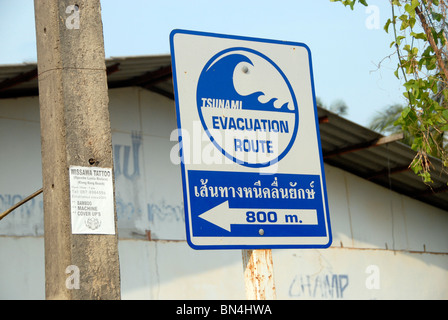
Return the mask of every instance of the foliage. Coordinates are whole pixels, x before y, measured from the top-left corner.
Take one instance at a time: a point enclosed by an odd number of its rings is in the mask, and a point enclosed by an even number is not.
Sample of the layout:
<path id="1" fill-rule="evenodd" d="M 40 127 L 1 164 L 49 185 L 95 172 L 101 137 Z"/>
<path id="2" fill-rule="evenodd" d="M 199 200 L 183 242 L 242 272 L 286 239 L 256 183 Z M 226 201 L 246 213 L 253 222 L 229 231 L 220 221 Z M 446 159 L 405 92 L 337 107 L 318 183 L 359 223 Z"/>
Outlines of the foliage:
<path id="1" fill-rule="evenodd" d="M 396 120 L 400 117 L 402 113 L 405 108 L 405 106 L 401 104 L 394 104 L 387 107 L 383 110 L 378 112 L 375 116 L 371 118 L 368 127 L 373 130 L 377 132 L 381 133 L 385 135 L 390 135 L 394 134 L 403 133 L 403 139 L 399 141 L 412 147 L 414 138 L 409 132 L 404 132 L 402 126 L 399 124 L 395 124 Z"/>
<path id="2" fill-rule="evenodd" d="M 395 47 L 399 62 L 395 74 L 396 78 L 403 79 L 404 93 L 407 103 L 394 123 L 404 131 L 412 140 L 411 147 L 418 153 L 411 164 L 413 171 L 422 177 L 425 183 L 432 182 L 430 172 L 431 167 L 429 155 L 435 155 L 442 159 L 444 166 L 448 168 L 448 151 L 442 135 L 448 130 L 448 25 L 447 21 L 448 5 L 448 0 L 390 0 L 391 10 L 391 18 L 387 20 L 383 30 L 387 32 L 393 32 L 394 40 L 389 47 Z M 333 2 L 340 2 L 353 10 L 356 2 L 368 7 L 367 0 L 329 0 Z"/>
<path id="3" fill-rule="evenodd" d="M 328 110 L 340 116 L 342 116 L 347 115 L 348 111 L 348 107 L 346 103 L 343 100 L 339 99 L 335 101 L 332 102 L 330 106 L 325 105 L 319 97 L 316 102 L 317 106 Z"/>
<path id="4" fill-rule="evenodd" d="M 395 122 L 399 118 L 406 107 L 400 104 L 394 104 L 390 106 L 379 112 L 370 120 L 369 127 L 371 129 L 381 133 L 387 135 L 399 133 L 403 133 L 404 137 L 401 142 L 411 146 L 414 144 L 414 137 L 408 132 L 404 132 L 401 124 Z M 437 132 L 434 128 L 430 128 L 431 133 L 435 140 L 437 147 L 431 148 L 430 155 L 436 157 L 441 158 L 442 156 L 438 150 L 443 150 L 446 152 L 448 149 L 448 131 Z"/>
<path id="5" fill-rule="evenodd" d="M 394 104 L 379 112 L 378 111 L 376 116 L 375 116 L 370 120 L 369 127 L 371 129 L 386 135 L 394 134 L 403 132 L 401 126 L 394 124 L 404 110 L 404 106 L 400 104 Z M 407 144 L 411 145 L 409 141 Z"/>

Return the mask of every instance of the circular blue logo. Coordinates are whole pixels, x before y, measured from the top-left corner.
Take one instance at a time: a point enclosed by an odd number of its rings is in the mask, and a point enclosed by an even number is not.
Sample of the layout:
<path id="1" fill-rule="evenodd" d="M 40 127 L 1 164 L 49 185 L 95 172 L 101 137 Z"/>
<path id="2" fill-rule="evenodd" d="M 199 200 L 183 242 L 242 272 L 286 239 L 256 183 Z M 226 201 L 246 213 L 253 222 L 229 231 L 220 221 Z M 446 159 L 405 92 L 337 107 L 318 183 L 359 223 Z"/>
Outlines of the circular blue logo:
<path id="1" fill-rule="evenodd" d="M 241 47 L 234 47 L 219 52 L 208 61 L 202 71 L 198 80 L 196 101 L 199 115 L 202 125 L 210 140 L 222 154 L 234 162 L 244 166 L 257 168 L 270 166 L 276 163 L 286 156 L 293 144 L 297 134 L 299 121 L 297 101 L 292 86 L 281 69 L 267 56 L 255 50 Z"/>

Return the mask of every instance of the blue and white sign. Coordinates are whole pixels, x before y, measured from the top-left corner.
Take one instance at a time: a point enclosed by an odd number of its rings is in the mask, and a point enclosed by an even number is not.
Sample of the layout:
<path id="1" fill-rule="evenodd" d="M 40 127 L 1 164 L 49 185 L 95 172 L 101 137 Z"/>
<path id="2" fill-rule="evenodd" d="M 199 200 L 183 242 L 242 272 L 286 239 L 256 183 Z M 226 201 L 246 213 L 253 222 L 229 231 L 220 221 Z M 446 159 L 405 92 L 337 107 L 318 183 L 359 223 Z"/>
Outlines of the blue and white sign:
<path id="1" fill-rule="evenodd" d="M 187 240 L 191 247 L 197 249 L 312 248 L 325 248 L 331 245 L 331 231 L 313 82 L 310 50 L 305 44 L 181 30 L 174 30 L 170 36 L 173 76 L 179 137 Z"/>

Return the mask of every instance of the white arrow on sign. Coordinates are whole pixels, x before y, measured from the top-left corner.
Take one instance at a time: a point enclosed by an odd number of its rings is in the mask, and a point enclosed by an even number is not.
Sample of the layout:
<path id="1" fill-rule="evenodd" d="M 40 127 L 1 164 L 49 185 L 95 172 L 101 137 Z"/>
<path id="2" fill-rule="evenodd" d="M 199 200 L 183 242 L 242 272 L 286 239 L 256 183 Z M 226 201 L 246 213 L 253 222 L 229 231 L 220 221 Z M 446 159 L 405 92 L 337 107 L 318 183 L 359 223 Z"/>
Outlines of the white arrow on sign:
<path id="1" fill-rule="evenodd" d="M 237 208 L 229 208 L 228 200 L 203 213 L 199 217 L 217 226 L 230 232 L 231 230 L 231 225 L 239 224 L 250 225 L 318 225 L 316 209 L 259 209 Z"/>

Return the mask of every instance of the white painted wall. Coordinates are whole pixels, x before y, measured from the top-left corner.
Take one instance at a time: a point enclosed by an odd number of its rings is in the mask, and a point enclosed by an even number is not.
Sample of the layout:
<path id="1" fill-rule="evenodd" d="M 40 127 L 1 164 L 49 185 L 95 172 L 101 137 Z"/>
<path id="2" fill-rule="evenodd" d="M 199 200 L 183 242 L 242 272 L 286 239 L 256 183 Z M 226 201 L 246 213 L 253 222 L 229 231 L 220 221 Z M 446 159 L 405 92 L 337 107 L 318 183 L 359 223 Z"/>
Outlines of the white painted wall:
<path id="1" fill-rule="evenodd" d="M 117 212 L 120 241 L 119 248 L 123 299 L 245 299 L 241 250 L 194 251 L 185 243 L 185 235 L 180 168 L 170 160 L 170 154 L 175 151 L 177 135 L 170 135 L 176 127 L 175 111 L 173 102 L 159 95 L 138 88 L 110 89 L 110 105 L 115 163 Z M 275 284 L 278 299 L 448 299 L 448 212 L 430 206 L 376 185 L 334 167 L 325 166 L 334 244 L 329 249 L 319 250 L 273 250 Z M 38 98 L 0 100 L 0 212 L 41 187 L 40 134 Z M 0 299 L 44 299 L 44 255 L 42 194 L 12 213 L 0 222 Z M 146 231 L 151 231 L 151 241 L 147 240 Z"/>

